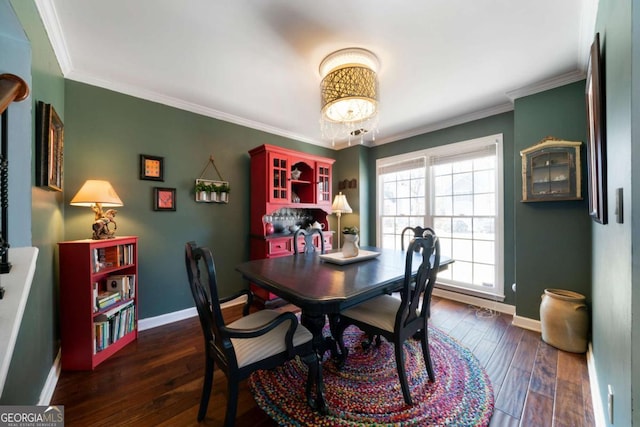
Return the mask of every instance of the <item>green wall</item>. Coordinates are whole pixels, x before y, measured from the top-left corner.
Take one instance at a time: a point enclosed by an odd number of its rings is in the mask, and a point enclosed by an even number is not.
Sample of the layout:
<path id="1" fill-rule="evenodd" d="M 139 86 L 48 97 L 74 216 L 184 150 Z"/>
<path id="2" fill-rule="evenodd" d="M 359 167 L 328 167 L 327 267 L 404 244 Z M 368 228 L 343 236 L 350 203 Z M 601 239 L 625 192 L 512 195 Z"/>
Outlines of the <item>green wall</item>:
<path id="1" fill-rule="evenodd" d="M 42 390 L 59 348 L 57 325 L 58 321 L 56 273 L 57 269 L 56 247 L 58 241 L 62 240 L 64 230 L 62 200 L 62 193 L 52 192 L 31 186 L 29 206 L 23 208 L 19 215 L 29 219 L 31 245 L 39 248 L 35 274 L 2 396 L 0 404 L 34 404 L 38 402 Z M 31 97 L 26 101 L 31 121 L 25 126 L 30 137 L 29 152 L 30 160 L 33 165 L 35 122 L 33 118 L 37 99 L 53 104 L 64 121 L 64 80 L 33 1 L 22 1 L 12 0 L 9 6 L 18 18 L 30 45 L 26 47 L 31 61 L 31 76 L 22 76 L 30 83 Z M 33 166 L 22 168 L 10 167 L 10 181 L 19 180 L 28 186 L 34 183 Z M 7 0 L 0 0 L 3 7 L 8 4 Z"/>
<path id="2" fill-rule="evenodd" d="M 366 215 L 362 215 L 363 212 L 368 212 L 367 197 L 369 189 L 369 183 L 366 169 L 362 163 L 361 159 L 367 157 L 369 149 L 362 145 L 354 145 L 336 152 L 336 157 L 337 161 L 334 165 L 333 171 L 333 179 L 334 195 L 341 191 L 345 196 L 349 204 L 353 211 L 351 214 L 343 214 L 340 223 L 341 228 L 348 226 L 357 226 L 361 231 L 359 236 L 361 245 L 372 245 L 376 243 L 369 240 L 368 231 L 365 225 Z M 346 180 L 351 181 L 355 179 L 358 185 L 354 188 L 348 188 L 339 189 L 339 182 Z M 335 215 L 330 215 L 331 229 L 337 230 L 337 219 Z M 335 242 L 333 247 L 337 247 L 337 242 Z"/>
<path id="3" fill-rule="evenodd" d="M 604 64 L 605 92 L 608 209 L 609 221 L 607 225 L 592 223 L 593 245 L 592 255 L 593 297 L 593 350 L 603 408 L 606 415 L 608 385 L 612 386 L 614 393 L 614 426 L 640 425 L 639 400 L 640 379 L 638 378 L 640 349 L 639 329 L 637 315 L 640 311 L 638 288 L 640 255 L 635 247 L 640 241 L 638 230 L 638 215 L 632 213 L 631 206 L 638 207 L 640 165 L 638 151 L 640 140 L 638 133 L 638 105 L 640 101 L 638 71 L 640 40 L 638 36 L 640 22 L 637 1 L 623 0 L 600 0 L 595 31 L 600 33 L 601 52 Z M 617 188 L 622 188 L 624 193 L 624 224 L 618 224 L 615 220 L 615 198 L 614 193 Z"/>
<path id="4" fill-rule="evenodd" d="M 539 319 L 539 303 L 545 288 L 568 289 L 585 295 L 589 303 L 591 299 L 591 273 L 588 264 L 591 253 L 591 220 L 588 214 L 586 160 L 585 81 L 572 84 L 519 99 L 515 102 L 513 163 L 515 180 L 513 201 L 515 208 L 515 267 L 517 288 L 516 299 L 516 314 L 528 318 Z M 571 141 L 583 142 L 581 153 L 583 201 L 564 201 L 520 203 L 522 183 L 520 151 L 537 143 L 547 136 L 551 136 Z"/>
<path id="5" fill-rule="evenodd" d="M 640 42 L 640 7 L 633 7 L 632 11 L 631 46 L 631 83 L 630 87 L 631 97 L 631 117 L 640 118 Z M 640 312 L 640 292 L 632 292 L 631 312 L 637 314 L 632 317 L 632 330 L 631 387 L 637 397 L 640 386 L 640 316 L 636 315 Z M 626 218 L 632 218 L 631 228 L 632 242 L 632 247 L 636 249 L 631 251 L 631 289 L 640 289 L 640 252 L 637 247 L 640 242 L 640 221 L 634 220 L 633 213 Z M 631 120 L 631 183 L 640 183 L 640 120 Z M 640 185 L 631 185 L 626 197 L 631 196 L 631 202 L 626 201 L 624 210 L 625 216 L 631 212 L 640 212 Z M 640 425 L 640 399 L 632 397 L 632 421 L 635 426 Z"/>
<path id="6" fill-rule="evenodd" d="M 222 295 L 228 294 L 244 285 L 234 267 L 248 258 L 250 173 L 249 150 L 262 144 L 272 144 L 329 157 L 335 157 L 335 151 L 291 140 L 81 83 L 67 80 L 65 88 L 66 113 L 65 132 L 65 205 L 69 202 L 86 179 L 108 179 L 124 203 L 116 217 L 118 226 L 117 235 L 139 235 L 139 316 L 144 319 L 192 307 L 193 301 L 186 280 L 183 257 L 184 243 L 191 240 L 210 247 L 214 253 Z M 232 189 L 229 204 L 195 203 L 193 191 L 194 179 L 199 178 L 211 155 L 225 180 L 229 181 Z M 65 241 L 90 237 L 93 214 L 89 208 L 67 206 L 65 213 Z M 139 154 L 145 154 L 164 157 L 164 183 L 139 179 Z M 177 188 L 177 210 L 173 212 L 157 212 L 152 210 L 152 191 L 155 186 Z M 209 166 L 204 177 L 218 179 L 215 171 Z"/>

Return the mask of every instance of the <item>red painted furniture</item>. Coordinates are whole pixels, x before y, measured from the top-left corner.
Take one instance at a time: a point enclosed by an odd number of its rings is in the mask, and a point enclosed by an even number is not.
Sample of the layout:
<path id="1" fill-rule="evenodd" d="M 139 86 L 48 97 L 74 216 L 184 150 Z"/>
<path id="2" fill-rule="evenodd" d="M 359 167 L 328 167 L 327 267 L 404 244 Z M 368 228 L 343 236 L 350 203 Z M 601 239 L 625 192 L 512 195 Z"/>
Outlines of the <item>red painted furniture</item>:
<path id="1" fill-rule="evenodd" d="M 329 228 L 327 217 L 331 212 L 332 196 L 332 166 L 336 160 L 270 145 L 262 145 L 249 151 L 251 160 L 250 256 L 251 260 L 293 255 L 294 249 L 293 234 L 288 228 L 287 217 L 296 217 L 292 221 L 304 228 L 316 221 L 324 225 L 323 235 L 325 250 L 331 250 L 333 233 Z M 258 303 L 266 305 L 276 300 L 276 296 L 256 286 L 252 286 Z M 301 236 L 296 244 L 303 248 L 304 240 Z M 316 239 L 317 247 L 320 248 L 320 241 Z M 273 226 L 273 233 L 268 223 Z"/>
<path id="2" fill-rule="evenodd" d="M 78 240 L 59 243 L 60 287 L 60 313 L 62 370 L 91 370 L 129 343 L 137 339 L 138 265 L 137 246 L 138 238 L 130 236 L 103 240 Z M 107 290 L 107 278 L 118 275 L 128 277 L 130 291 L 114 304 L 102 309 L 96 306 L 96 294 Z M 101 323 L 100 329 L 105 327 L 105 321 L 108 326 L 111 342 L 100 351 L 101 338 L 96 336 L 96 324 Z"/>

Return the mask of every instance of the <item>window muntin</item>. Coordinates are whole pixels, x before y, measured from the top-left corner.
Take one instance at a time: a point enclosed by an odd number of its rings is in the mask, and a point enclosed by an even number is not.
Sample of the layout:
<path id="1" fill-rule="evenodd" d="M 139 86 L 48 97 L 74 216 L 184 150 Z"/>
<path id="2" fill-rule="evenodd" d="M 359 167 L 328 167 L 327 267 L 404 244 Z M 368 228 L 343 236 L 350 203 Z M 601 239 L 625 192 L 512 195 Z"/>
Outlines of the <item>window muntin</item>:
<path id="1" fill-rule="evenodd" d="M 439 282 L 453 286 L 503 296 L 503 272 L 502 143 L 502 135 L 488 137 L 378 160 L 377 171 L 380 191 L 378 197 L 378 245 L 387 248 L 401 248 L 400 235 L 405 226 L 432 226 L 441 240 L 441 253 L 455 259 L 454 263 L 438 275 Z"/>

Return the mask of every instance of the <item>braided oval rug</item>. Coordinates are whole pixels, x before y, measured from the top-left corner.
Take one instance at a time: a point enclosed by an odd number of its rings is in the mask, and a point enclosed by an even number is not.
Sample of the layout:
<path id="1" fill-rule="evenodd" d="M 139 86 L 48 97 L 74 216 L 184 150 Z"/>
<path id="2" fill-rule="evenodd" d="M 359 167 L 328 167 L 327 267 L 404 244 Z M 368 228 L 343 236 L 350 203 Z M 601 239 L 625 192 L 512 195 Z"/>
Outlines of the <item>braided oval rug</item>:
<path id="1" fill-rule="evenodd" d="M 310 409 L 304 398 L 307 368 L 298 358 L 274 370 L 254 372 L 249 379 L 249 384 L 257 404 L 271 417 L 282 426 L 488 426 L 493 411 L 494 403 L 492 387 L 485 371 L 474 355 L 454 339 L 438 329 L 429 327 L 429 341 L 436 378 L 434 383 L 429 382 L 419 341 L 411 339 L 405 343 L 405 364 L 414 406 L 405 405 L 397 373 L 393 346 L 383 338 L 380 346 L 373 345 L 367 350 L 363 350 L 360 344 L 365 338 L 360 330 L 352 326 L 345 331 L 344 338 L 349 354 L 343 370 L 338 370 L 330 358 L 323 362 L 323 376 L 325 387 L 325 397 L 330 413 L 324 416 Z"/>

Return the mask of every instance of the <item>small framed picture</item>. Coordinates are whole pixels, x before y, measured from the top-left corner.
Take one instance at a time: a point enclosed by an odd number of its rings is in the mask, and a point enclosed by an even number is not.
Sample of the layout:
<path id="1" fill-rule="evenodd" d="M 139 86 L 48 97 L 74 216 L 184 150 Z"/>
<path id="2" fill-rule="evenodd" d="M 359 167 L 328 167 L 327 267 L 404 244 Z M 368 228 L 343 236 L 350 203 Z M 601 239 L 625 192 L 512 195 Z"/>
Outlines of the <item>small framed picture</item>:
<path id="1" fill-rule="evenodd" d="M 140 179 L 143 180 L 164 181 L 164 158 L 162 157 L 140 154 Z"/>
<path id="2" fill-rule="evenodd" d="M 51 104 L 47 104 L 39 100 L 36 106 L 36 185 L 56 191 L 63 191 L 63 159 L 64 127 L 60 118 Z"/>
<path id="3" fill-rule="evenodd" d="M 153 211 L 176 211 L 176 188 L 168 188 L 154 187 L 153 200 Z"/>

